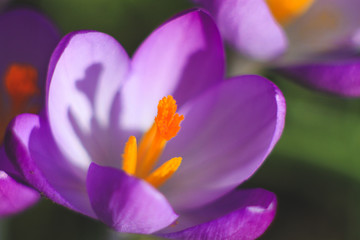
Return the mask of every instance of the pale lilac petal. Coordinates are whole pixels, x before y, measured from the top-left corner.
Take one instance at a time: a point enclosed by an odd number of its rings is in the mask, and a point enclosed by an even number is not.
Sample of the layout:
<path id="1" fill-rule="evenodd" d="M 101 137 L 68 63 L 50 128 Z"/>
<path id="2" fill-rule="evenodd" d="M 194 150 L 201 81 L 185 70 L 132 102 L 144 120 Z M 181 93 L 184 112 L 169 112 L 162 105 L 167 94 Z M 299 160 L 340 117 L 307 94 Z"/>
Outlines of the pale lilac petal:
<path id="1" fill-rule="evenodd" d="M 1 34 L 0 43 L 0 50 L 1 54 L 0 59 L 0 74 L 1 79 L 10 65 L 15 63 L 22 64 L 31 64 L 38 72 L 38 85 L 40 89 L 44 89 L 46 76 L 47 68 L 51 54 L 60 39 L 60 35 L 51 22 L 42 15 L 34 11 L 27 9 L 19 9 L 6 12 L 0 16 L 0 30 Z M 44 94 L 42 94 L 38 100 L 38 102 L 43 102 L 43 98 Z"/>
<path id="2" fill-rule="evenodd" d="M 20 212 L 33 205 L 39 200 L 40 194 L 36 191 L 16 181 L 3 171 L 0 170 L 0 217 L 6 216 Z"/>
<path id="3" fill-rule="evenodd" d="M 92 163 L 89 168 L 87 180 L 87 187 L 91 204 L 99 219 L 109 226 L 120 232 L 139 233 L 151 233 L 159 230 L 171 224 L 178 217 L 173 211 L 171 207 L 165 198 L 160 192 L 144 181 L 128 175 L 124 171 L 109 167 L 103 167 Z"/>
<path id="4" fill-rule="evenodd" d="M 307 12 L 301 17 L 295 20 L 286 30 L 288 34 L 290 43 L 291 43 L 289 55 L 293 58 L 298 58 L 301 56 L 322 52 L 336 48 L 339 44 L 342 45 L 344 41 L 353 41 L 354 45 L 360 46 L 359 41 L 356 40 L 356 33 L 359 29 L 360 15 L 358 10 L 360 7 L 360 1 L 356 0 L 316 0 Z"/>
<path id="5" fill-rule="evenodd" d="M 83 171 L 75 166 L 71 165 L 58 149 L 52 137 L 46 121 L 38 116 L 31 114 L 23 114 L 16 117 L 11 123 L 9 132 L 6 137 L 5 145 L 8 155 L 16 164 L 26 182 L 52 200 L 57 203 L 89 216 L 94 217 L 86 191 L 86 171 Z"/>
<path id="6" fill-rule="evenodd" d="M 360 60 L 332 60 L 332 61 L 309 63 L 295 65 L 279 68 L 278 71 L 283 74 L 306 86 L 331 93 L 351 97 L 360 97 Z"/>
<path id="7" fill-rule="evenodd" d="M 264 233 L 272 221 L 275 215 L 277 202 L 276 197 L 273 193 L 262 189 L 254 189 L 250 190 L 236 190 L 225 196 L 215 202 L 196 210 L 186 213 L 182 213 L 180 217 L 175 224 L 167 228 L 166 231 L 170 231 L 174 233 L 160 235 L 173 239 L 212 239 L 243 240 L 252 240 L 257 238 Z"/>
<path id="8" fill-rule="evenodd" d="M 150 127 L 154 119 L 156 112 L 156 108 L 159 100 L 169 94 L 173 95 L 176 100 L 179 107 L 188 99 L 197 95 L 215 83 L 223 80 L 224 74 L 224 52 L 221 38 L 213 20 L 205 13 L 200 10 L 192 10 L 170 20 L 161 26 L 150 35 L 139 48 L 134 56 L 132 64 L 132 76 L 125 86 L 122 96 L 124 102 L 122 120 L 124 127 L 128 128 L 146 130 Z"/>
<path id="9" fill-rule="evenodd" d="M 287 38 L 282 28 L 273 17 L 266 3 L 262 0 L 198 0 L 198 2 L 208 9 L 215 19 L 220 29 L 222 36 L 244 54 L 259 60 L 268 60 L 282 54 L 287 47 Z"/>
<path id="10" fill-rule="evenodd" d="M 48 81 L 48 102 L 47 107 L 49 120 L 53 135 L 60 149 L 68 159 L 72 160 L 73 164 L 86 170 L 91 161 L 107 161 L 113 156 L 107 156 L 105 148 L 107 140 L 100 136 L 103 129 L 111 129 L 110 125 L 112 120 L 111 118 L 114 105 L 118 105 L 118 91 L 125 80 L 127 76 L 130 62 L 127 54 L 118 42 L 110 36 L 99 32 L 93 32 L 81 31 L 72 33 L 62 39 L 52 56 L 49 68 Z"/>
<path id="11" fill-rule="evenodd" d="M 162 161 L 175 157 L 182 157 L 183 161 L 179 169 L 167 183 L 161 189 L 175 209 L 190 209 L 210 202 L 226 193 L 250 177 L 263 162 L 279 138 L 283 129 L 285 114 L 285 101 L 281 92 L 273 83 L 263 77 L 252 75 L 236 77 L 218 85 L 184 106 L 180 111 L 185 117 L 178 135 L 169 141 L 162 157 Z"/>

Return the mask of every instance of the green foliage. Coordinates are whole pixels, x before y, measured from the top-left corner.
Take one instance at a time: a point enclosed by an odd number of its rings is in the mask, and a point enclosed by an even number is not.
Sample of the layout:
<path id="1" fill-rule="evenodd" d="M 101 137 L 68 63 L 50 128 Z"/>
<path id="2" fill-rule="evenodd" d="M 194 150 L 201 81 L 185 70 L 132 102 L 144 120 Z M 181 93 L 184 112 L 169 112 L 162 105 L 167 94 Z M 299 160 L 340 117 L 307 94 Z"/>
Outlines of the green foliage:
<path id="1" fill-rule="evenodd" d="M 83 29 L 88 29 L 100 31 L 107 33 L 115 37 L 125 48 L 131 54 L 145 38 L 149 34 L 159 25 L 175 14 L 191 6 L 187 1 L 181 0 L 124 0 L 38 0 L 36 1 L 30 0 L 17 1 L 22 4 L 33 6 L 41 10 L 46 14 L 51 17 L 60 28 L 64 34 L 73 31 Z"/>
<path id="2" fill-rule="evenodd" d="M 325 168 L 333 170 L 351 177 L 359 181 L 360 177 L 360 99 L 343 98 L 307 89 L 293 83 L 287 79 L 276 79 L 276 83 L 282 90 L 285 96 L 287 104 L 287 112 L 285 129 L 282 138 L 273 152 L 291 161 L 298 160 Z"/>

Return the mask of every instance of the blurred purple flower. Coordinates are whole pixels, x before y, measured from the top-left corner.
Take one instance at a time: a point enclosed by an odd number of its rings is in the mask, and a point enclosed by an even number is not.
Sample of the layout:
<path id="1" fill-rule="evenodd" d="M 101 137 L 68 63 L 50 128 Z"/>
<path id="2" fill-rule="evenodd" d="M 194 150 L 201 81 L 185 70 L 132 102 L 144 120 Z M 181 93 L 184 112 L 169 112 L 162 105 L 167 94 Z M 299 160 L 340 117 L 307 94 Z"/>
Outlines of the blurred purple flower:
<path id="1" fill-rule="evenodd" d="M 360 61 L 357 55 L 360 45 L 360 16 L 358 12 L 360 1 L 354 0 L 255 0 L 193 0 L 210 11 L 218 24 L 224 38 L 233 45 L 242 53 L 254 59 L 264 61 L 270 60 L 280 55 L 286 51 L 285 55 L 276 62 L 266 63 L 276 67 L 280 73 L 284 74 L 304 85 L 324 91 L 345 96 L 360 97 Z"/>
<path id="2" fill-rule="evenodd" d="M 7 151 L 27 182 L 55 202 L 103 222 L 117 231 L 135 233 L 153 233 L 170 238 L 185 239 L 253 239 L 261 235 L 272 221 L 276 210 L 276 198 L 274 194 L 263 189 L 233 190 L 241 183 L 248 179 L 262 163 L 280 137 L 284 125 L 285 111 L 285 101 L 279 89 L 271 82 L 261 76 L 239 76 L 224 81 L 224 51 L 220 35 L 212 19 L 200 10 L 193 10 L 172 19 L 153 32 L 140 47 L 131 60 L 117 41 L 104 33 L 89 31 L 74 32 L 63 38 L 52 55 L 48 73 L 46 110 L 41 115 L 23 114 L 15 118 L 6 140 Z M 175 114 L 177 106 L 172 99 L 176 99 L 180 115 Z M 136 139 L 142 139 L 137 149 Z M 158 104 L 158 115 L 154 124 Z M 150 172 L 155 165 L 157 170 Z"/>
<path id="3" fill-rule="evenodd" d="M 23 180 L 16 168 L 9 160 L 6 155 L 2 145 L 7 125 L 15 115 L 26 112 L 34 112 L 41 108 L 44 101 L 44 89 L 38 88 L 45 83 L 47 67 L 51 54 L 60 38 L 54 27 L 45 17 L 34 11 L 25 9 L 19 9 L 4 13 L 0 17 L 0 31 L 1 35 L 0 42 L 0 75 L 3 82 L 0 89 L 1 93 L 0 106 L 0 212 L 0 216 L 4 216 L 19 212 L 34 204 L 40 197 L 38 192 L 22 184 Z"/>
<path id="4" fill-rule="evenodd" d="M 359 47 L 360 43 L 358 35 L 359 29 L 358 23 L 360 19 L 357 9 L 359 2 L 355 0 L 295 0 L 293 1 L 283 0 L 192 0 L 210 11 L 218 24 L 224 38 L 237 47 L 239 51 L 253 58 L 260 60 L 268 60 L 277 56 L 285 51 L 287 47 L 287 37 L 290 41 L 289 50 L 292 57 L 297 57 L 322 52 L 333 49 L 340 44 L 347 42 L 354 46 Z"/>
<path id="5" fill-rule="evenodd" d="M 266 61 L 282 55 L 287 48 L 288 43 L 286 35 L 283 29 L 273 16 L 265 0 L 192 0 L 195 2 L 206 8 L 212 15 L 217 23 L 223 37 L 227 41 L 237 48 L 241 53 L 257 60 Z"/>
<path id="6" fill-rule="evenodd" d="M 352 0 L 316 0 L 305 14 L 294 21 L 288 26 L 287 31 L 290 43 L 290 47 L 286 56 L 281 61 L 277 69 L 280 73 L 284 74 L 302 84 L 309 87 L 339 95 L 351 97 L 360 97 L 360 60 L 357 55 L 360 47 L 359 35 L 360 19 L 358 12 L 360 5 L 360 1 Z"/>

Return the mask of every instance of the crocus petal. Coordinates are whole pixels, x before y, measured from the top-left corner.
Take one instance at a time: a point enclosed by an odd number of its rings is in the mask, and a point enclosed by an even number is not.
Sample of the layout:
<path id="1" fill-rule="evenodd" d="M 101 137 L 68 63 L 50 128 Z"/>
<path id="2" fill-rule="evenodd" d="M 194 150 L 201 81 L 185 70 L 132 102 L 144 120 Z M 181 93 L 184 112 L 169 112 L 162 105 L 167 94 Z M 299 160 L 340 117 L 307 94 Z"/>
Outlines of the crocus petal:
<path id="1" fill-rule="evenodd" d="M 173 211 L 169 204 L 162 194 L 150 185 L 142 180 L 130 176 L 120 170 L 113 168 L 100 166 L 92 163 L 89 168 L 87 180 L 87 188 L 91 204 L 99 219 L 111 227 L 120 232 L 140 233 L 151 233 L 159 230 L 171 224 L 178 217 Z"/>
<path id="2" fill-rule="evenodd" d="M 195 96 L 215 83 L 223 80 L 224 72 L 224 51 L 220 35 L 212 19 L 204 12 L 200 10 L 193 10 L 170 20 L 152 33 L 139 48 L 134 56 L 132 64 L 132 75 L 130 81 L 125 85 L 122 98 L 124 102 L 122 117 L 123 126 L 127 128 L 137 128 L 143 131 L 147 130 L 151 125 L 154 119 L 157 104 L 160 99 L 168 94 L 172 94 L 180 107 L 187 99 Z M 135 102 L 139 107 L 134 107 Z"/>
<path id="3" fill-rule="evenodd" d="M 293 58 L 297 58 L 300 56 L 327 51 L 336 47 L 348 38 L 356 37 L 356 32 L 359 28 L 360 16 L 357 11 L 360 7 L 360 1 L 354 0 L 317 0 L 306 13 L 300 18 L 296 19 L 287 29 L 289 40 L 291 44 L 289 55 Z M 357 40 L 353 43 L 356 44 Z"/>
<path id="4" fill-rule="evenodd" d="M 10 215 L 22 211 L 36 203 L 40 199 L 40 194 L 36 191 L 16 181 L 12 178 L 5 172 L 0 170 L 0 217 Z"/>
<path id="5" fill-rule="evenodd" d="M 255 189 L 251 190 L 236 190 L 225 196 L 215 202 L 196 210 L 186 213 L 182 213 L 180 218 L 171 226 L 166 229 L 168 231 L 178 231 L 168 234 L 162 234 L 162 236 L 173 239 L 221 239 L 252 240 L 257 238 L 263 234 L 272 221 L 275 215 L 277 202 L 276 197 L 273 193 L 262 189 Z M 188 228 L 188 226 L 193 226 Z"/>
<path id="6" fill-rule="evenodd" d="M 294 65 L 283 67 L 278 69 L 281 73 L 304 85 L 323 91 L 345 96 L 354 97 L 360 97 L 360 60 L 334 60 L 332 61 Z"/>
<path id="7" fill-rule="evenodd" d="M 3 147 L 1 147 L 0 150 L 0 217 L 10 215 L 22 211 L 36 203 L 40 197 L 39 193 L 33 189 L 20 183 L 18 180 L 22 180 L 21 175 L 13 164 L 8 158 Z M 17 180 L 11 177 L 11 176 L 15 177 Z"/>
<path id="8" fill-rule="evenodd" d="M 118 105 L 118 92 L 128 73 L 129 65 L 129 60 L 128 56 L 120 44 L 112 37 L 103 33 L 95 32 L 80 31 L 72 33 L 63 38 L 57 47 L 52 56 L 49 67 L 48 82 L 48 102 L 47 107 L 49 120 L 53 135 L 60 149 L 68 159 L 72 160 L 74 164 L 86 170 L 91 161 L 101 161 L 106 158 L 103 153 L 103 146 L 107 143 L 106 139 L 100 136 L 102 129 L 108 129 L 112 119 L 111 118 L 114 105 Z"/>
<path id="9" fill-rule="evenodd" d="M 250 177 L 262 163 L 277 141 L 283 129 L 285 114 L 285 101 L 281 92 L 275 85 L 265 78 L 258 76 L 243 76 L 236 77 L 216 86 L 183 107 L 180 111 L 185 117 L 178 135 L 169 142 L 162 157 L 162 162 L 175 156 L 180 156 L 184 159 L 178 170 L 168 182 L 163 186 L 162 191 L 175 209 L 193 208 L 210 202 L 226 193 Z"/>
<path id="10" fill-rule="evenodd" d="M 95 216 L 92 210 L 87 196 L 86 187 L 86 172 L 83 171 L 70 164 L 57 148 L 53 139 L 46 121 L 38 116 L 33 114 L 23 114 L 18 116 L 14 119 L 9 127 L 9 131 L 6 136 L 5 147 L 9 157 L 14 161 L 26 182 L 52 200 L 57 203 L 84 214 L 93 217 Z"/>
<path id="11" fill-rule="evenodd" d="M 48 63 L 52 52 L 60 39 L 60 35 L 56 29 L 45 17 L 34 11 L 27 9 L 20 9 L 7 12 L 0 16 L 0 30 L 1 34 L 0 43 L 0 50 L 1 54 L 0 61 L 0 76 L 4 76 L 5 72 L 9 66 L 14 63 L 27 64 L 33 65 L 38 72 L 38 79 L 43 82 L 39 82 L 38 86 L 42 89 L 44 89 L 47 69 Z"/>
<path id="12" fill-rule="evenodd" d="M 11 160 L 7 157 L 4 147 L 2 147 L 4 146 L 0 147 L 0 170 L 4 171 L 5 172 L 9 175 L 13 177 L 21 179 L 21 175 L 19 171 L 16 168 L 16 167 Z"/>
<path id="13" fill-rule="evenodd" d="M 268 60 L 282 54 L 287 47 L 287 38 L 282 28 L 273 17 L 266 3 L 262 0 L 198 0 L 198 2 L 208 9 L 213 15 L 220 29 L 222 36 L 244 54 L 259 60 Z"/>

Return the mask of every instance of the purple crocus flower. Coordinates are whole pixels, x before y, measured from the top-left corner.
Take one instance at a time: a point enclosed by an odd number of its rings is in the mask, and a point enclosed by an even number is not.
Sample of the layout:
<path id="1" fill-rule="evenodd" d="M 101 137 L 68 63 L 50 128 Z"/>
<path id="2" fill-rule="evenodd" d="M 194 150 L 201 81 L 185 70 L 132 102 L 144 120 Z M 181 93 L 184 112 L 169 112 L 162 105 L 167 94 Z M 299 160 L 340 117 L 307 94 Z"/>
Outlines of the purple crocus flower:
<path id="1" fill-rule="evenodd" d="M 0 111 L 0 216 L 6 216 L 20 211 L 35 203 L 39 198 L 38 192 L 22 184 L 23 179 L 17 169 L 8 159 L 2 145 L 6 128 L 8 124 L 15 115 L 26 112 L 33 112 L 38 110 L 42 107 L 44 92 L 39 86 L 44 85 L 46 77 L 47 67 L 51 54 L 60 38 L 60 37 L 52 24 L 40 14 L 31 10 L 22 9 L 6 12 L 0 16 L 0 31 L 1 35 L 0 42 L 0 74 L 2 82 L 1 88 Z"/>
<path id="2" fill-rule="evenodd" d="M 356 55 L 360 46 L 359 38 L 360 16 L 358 12 L 360 5 L 360 1 L 350 0 L 314 0 L 312 5 L 305 14 L 294 21 L 287 27 L 287 31 L 290 42 L 290 46 L 287 54 L 277 68 L 279 72 L 289 77 L 306 86 L 338 95 L 353 97 L 360 97 L 360 59 Z"/>
<path id="3" fill-rule="evenodd" d="M 357 10 L 359 2 L 355 0 L 295 0 L 291 1 L 285 0 L 192 0 L 210 11 L 218 24 L 224 38 L 237 47 L 240 52 L 258 60 L 268 60 L 280 55 L 285 51 L 288 46 L 288 40 L 290 45 L 287 51 L 292 58 L 322 52 L 331 49 L 350 38 L 355 45 L 359 46 L 358 33 L 360 17 Z"/>
<path id="4" fill-rule="evenodd" d="M 119 232 L 154 234 L 177 239 L 254 239 L 261 235 L 273 220 L 276 209 L 276 198 L 274 194 L 263 189 L 233 190 L 241 183 L 250 177 L 262 163 L 280 137 L 284 125 L 285 101 L 279 89 L 271 82 L 261 76 L 239 76 L 224 81 L 224 52 L 221 38 L 213 19 L 201 10 L 193 10 L 173 18 L 153 32 L 130 59 L 119 43 L 110 36 L 100 32 L 84 31 L 71 33 L 63 38 L 52 55 L 48 75 L 46 108 L 42 115 L 22 114 L 15 118 L 7 135 L 6 150 L 28 183 L 58 204 L 97 219 Z"/>
<path id="5" fill-rule="evenodd" d="M 359 58 L 354 56 L 358 52 L 360 45 L 359 28 L 360 16 L 358 12 L 360 1 L 354 0 L 236 0 L 192 0 L 210 11 L 217 22 L 224 38 L 238 49 L 242 53 L 256 60 L 266 61 L 278 56 L 286 51 L 285 55 L 276 62 L 266 63 L 274 67 L 282 73 L 304 85 L 323 91 L 345 96 L 360 97 L 360 63 Z"/>

